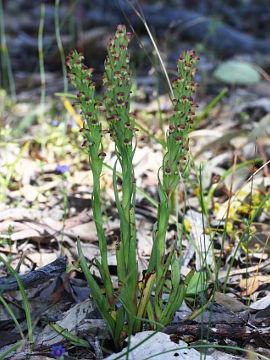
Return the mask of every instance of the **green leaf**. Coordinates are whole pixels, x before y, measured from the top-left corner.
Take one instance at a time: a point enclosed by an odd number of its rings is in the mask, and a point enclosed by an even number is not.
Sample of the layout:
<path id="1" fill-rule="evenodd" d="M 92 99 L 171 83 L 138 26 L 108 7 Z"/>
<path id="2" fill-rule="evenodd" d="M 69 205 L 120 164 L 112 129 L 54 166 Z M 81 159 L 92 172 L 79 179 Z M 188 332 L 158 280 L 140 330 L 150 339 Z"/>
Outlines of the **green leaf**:
<path id="1" fill-rule="evenodd" d="M 6 359 L 7 356 L 11 353 L 15 351 L 21 347 L 25 344 L 25 340 L 23 341 L 19 341 L 21 342 L 16 343 L 9 348 L 4 352 L 1 355 L 0 360 Z"/>
<path id="2" fill-rule="evenodd" d="M 93 297 L 96 305 L 107 325 L 112 336 L 113 336 L 115 327 L 115 322 L 110 314 L 110 306 L 107 299 L 106 298 L 103 294 L 91 273 L 90 272 L 87 265 L 86 260 L 83 254 L 80 242 L 80 240 L 77 241 L 77 246 L 80 264 L 82 270 L 85 276 L 89 286 L 91 290 L 91 294 Z"/>
<path id="3" fill-rule="evenodd" d="M 21 279 L 18 274 L 6 260 L 1 256 L 0 257 L 0 262 L 2 262 L 14 276 L 15 277 L 18 284 L 19 289 L 21 294 L 24 306 L 25 313 L 27 325 L 28 333 L 28 335 L 30 343 L 31 345 L 33 342 L 33 333 L 31 317 L 30 308 L 26 293 L 22 282 Z"/>
<path id="4" fill-rule="evenodd" d="M 205 272 L 195 272 L 188 282 L 188 286 L 187 288 L 186 295 L 192 295 L 197 294 L 203 291 L 207 290 L 208 286 L 207 280 L 207 276 Z"/>
<path id="5" fill-rule="evenodd" d="M 113 339 L 116 346 L 120 344 L 121 331 L 123 330 L 125 319 L 125 311 L 124 306 L 117 311 L 116 318 L 116 322 L 114 335 L 114 339 Z"/>
<path id="6" fill-rule="evenodd" d="M 144 315 L 149 302 L 155 279 L 156 275 L 155 273 L 151 273 L 145 283 L 145 285 L 142 293 L 140 302 L 137 313 L 137 318 L 143 318 Z M 136 332 L 140 331 L 141 325 L 141 320 L 136 321 L 135 330 Z"/>
<path id="7" fill-rule="evenodd" d="M 15 314 L 14 313 L 9 305 L 1 295 L 0 296 L 0 301 L 3 305 L 4 306 L 6 311 L 8 312 L 15 324 L 23 340 L 25 339 L 22 329 L 20 324 L 16 318 Z"/>
<path id="8" fill-rule="evenodd" d="M 89 342 L 75 335 L 74 335 L 67 330 L 61 327 L 59 324 L 55 323 L 50 323 L 50 325 L 54 330 L 65 338 L 73 344 L 77 346 L 88 348 L 90 348 L 90 346 Z"/>
<path id="9" fill-rule="evenodd" d="M 173 290 L 178 288 L 178 287 L 180 283 L 180 267 L 179 262 L 177 258 L 176 252 L 175 250 L 172 257 L 171 266 L 171 278 L 172 286 Z"/>
<path id="10" fill-rule="evenodd" d="M 164 325 L 168 325 L 171 321 L 175 313 L 180 307 L 184 299 L 186 293 L 185 288 L 182 284 L 179 284 L 176 294 L 171 298 L 171 295 L 170 297 L 167 304 L 162 313 L 162 318 L 161 316 L 160 322 Z"/>
<path id="11" fill-rule="evenodd" d="M 256 68 L 252 65 L 248 63 L 240 61 L 230 60 L 219 65 L 214 73 L 214 77 L 218 80 L 228 84 L 234 84 L 243 85 L 254 84 L 260 81 L 260 75 Z"/>

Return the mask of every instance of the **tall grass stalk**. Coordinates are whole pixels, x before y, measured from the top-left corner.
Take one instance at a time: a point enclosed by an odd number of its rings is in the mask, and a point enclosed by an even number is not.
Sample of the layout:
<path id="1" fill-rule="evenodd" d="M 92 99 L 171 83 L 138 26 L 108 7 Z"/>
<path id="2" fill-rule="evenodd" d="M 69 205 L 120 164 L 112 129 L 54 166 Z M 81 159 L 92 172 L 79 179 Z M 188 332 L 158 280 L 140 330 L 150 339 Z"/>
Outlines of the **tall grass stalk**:
<path id="1" fill-rule="evenodd" d="M 69 22 L 68 27 L 69 27 L 70 45 L 72 49 L 73 47 L 74 49 L 75 45 L 76 29 L 75 16 L 70 16 L 69 18 Z M 74 0 L 71 0 L 69 3 L 69 12 L 71 8 L 72 9 L 72 13 L 73 15 L 75 11 Z"/>
<path id="2" fill-rule="evenodd" d="M 155 52 L 157 55 L 163 71 L 165 77 L 167 82 L 168 87 L 170 91 L 170 94 L 172 100 L 174 97 L 174 93 L 173 89 L 166 67 L 162 58 L 160 52 L 152 34 L 144 17 L 135 7 L 131 2 L 130 0 L 126 0 L 138 17 L 142 22 L 146 30 L 154 48 Z"/>
<path id="3" fill-rule="evenodd" d="M 165 135 L 164 124 L 164 120 L 161 107 L 159 89 L 159 82 L 158 63 L 158 58 L 156 52 L 154 52 L 155 64 L 155 77 L 156 81 L 155 84 L 157 101 L 159 118 L 160 129 L 161 131 L 161 140 L 164 145 L 165 143 Z"/>
<path id="4" fill-rule="evenodd" d="M 41 126 L 41 132 L 42 134 L 41 139 L 41 143 L 42 151 L 44 154 L 45 150 L 44 135 L 45 130 L 44 125 L 45 127 L 44 120 L 44 114 L 45 102 L 46 90 L 45 73 L 44 64 L 43 43 L 44 19 L 45 21 L 45 6 L 44 2 L 41 3 L 40 16 L 40 20 L 38 32 L 38 53 L 39 61 L 40 75 L 41 87 L 40 108 L 39 119 Z"/>
<path id="5" fill-rule="evenodd" d="M 7 84 L 6 84 L 5 83 L 5 77 L 7 73 L 10 90 L 12 100 L 15 102 L 16 100 L 16 92 L 14 79 L 12 71 L 11 63 L 7 46 L 5 32 L 4 13 L 3 6 L 3 2 L 4 1 L 0 0 L 0 28 L 1 50 L 1 60 L 2 68 L 3 88 L 6 85 L 6 89 L 7 89 Z"/>
<path id="6" fill-rule="evenodd" d="M 63 74 L 64 90 L 65 93 L 68 92 L 68 87 L 67 74 L 67 70 L 65 64 L 65 56 L 62 42 L 61 38 L 59 20 L 59 10 L 60 0 L 55 0 L 55 11 L 54 15 L 55 25 L 55 34 L 58 48 L 61 60 L 62 70 Z"/>
<path id="7" fill-rule="evenodd" d="M 155 51 L 156 56 L 157 55 L 164 75 L 170 92 L 171 99 L 175 98 L 174 97 L 174 93 L 172 85 L 167 71 L 166 67 L 162 58 L 156 42 L 148 26 L 147 22 L 144 17 L 135 7 L 130 0 L 126 0 L 129 5 L 133 10 L 138 17 L 140 19 L 144 26 L 150 39 Z"/>
<path id="8" fill-rule="evenodd" d="M 74 0 L 70 6 L 68 10 L 68 11 L 60 22 L 59 27 L 60 32 L 61 30 L 66 23 L 70 18 L 74 16 L 74 10 L 79 1 L 80 0 Z M 54 32 L 53 36 L 52 34 L 48 43 L 43 52 L 43 57 L 45 58 L 51 48 L 51 47 L 56 39 L 56 35 Z M 34 78 L 35 77 L 31 77 L 27 86 L 26 90 L 28 90 L 32 85 Z M 33 71 L 33 75 L 37 73 L 39 69 L 39 61 L 36 67 L 35 67 Z"/>

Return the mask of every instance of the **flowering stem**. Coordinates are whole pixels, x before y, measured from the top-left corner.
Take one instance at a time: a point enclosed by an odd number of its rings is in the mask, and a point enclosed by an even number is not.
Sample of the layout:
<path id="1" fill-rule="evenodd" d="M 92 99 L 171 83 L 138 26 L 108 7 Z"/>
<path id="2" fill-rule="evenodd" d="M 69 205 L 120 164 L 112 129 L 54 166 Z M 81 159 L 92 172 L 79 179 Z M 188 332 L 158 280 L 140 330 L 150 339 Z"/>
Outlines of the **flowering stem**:
<path id="1" fill-rule="evenodd" d="M 106 87 L 106 95 L 104 100 L 106 111 L 106 117 L 109 124 L 109 128 L 110 134 L 115 144 L 116 156 L 121 168 L 122 182 L 122 200 L 119 199 L 116 181 L 116 163 L 114 169 L 114 190 L 117 207 L 120 219 L 120 240 L 116 249 L 117 257 L 118 283 L 119 281 L 120 298 L 125 306 L 127 311 L 128 325 L 128 331 L 131 334 L 136 313 L 137 303 L 137 281 L 138 273 L 136 259 L 136 238 L 135 215 L 135 192 L 136 188 L 133 168 L 132 163 L 135 150 L 133 147 L 133 137 L 136 130 L 134 126 L 135 122 L 134 115 L 129 112 L 130 106 L 130 97 L 131 89 L 130 78 L 128 46 L 130 35 L 124 26 L 119 25 L 114 38 L 110 40 L 108 48 L 108 55 L 105 62 L 105 73 L 103 79 L 104 86 Z"/>
<path id="2" fill-rule="evenodd" d="M 195 56 L 195 51 L 191 50 L 181 54 L 178 65 L 178 78 L 173 81 L 174 93 L 175 98 L 173 99 L 174 111 L 173 115 L 170 120 L 169 127 L 166 138 L 167 148 L 168 149 L 163 159 L 162 172 L 162 180 L 158 177 L 158 186 L 159 200 L 157 226 L 157 233 L 154 238 L 154 244 L 150 260 L 148 272 L 155 268 L 156 272 L 156 284 L 155 307 L 156 317 L 157 321 L 168 323 L 174 311 L 183 297 L 183 286 L 178 282 L 174 280 L 174 286 L 172 280 L 178 277 L 177 273 L 181 271 L 175 250 L 167 263 L 165 261 L 165 253 L 166 235 L 171 209 L 171 199 L 180 181 L 180 176 L 184 175 L 187 168 L 186 158 L 189 150 L 188 141 L 188 133 L 193 124 L 195 112 L 192 109 L 197 107 L 192 96 L 196 91 L 199 84 L 193 81 L 197 71 L 196 64 L 199 58 Z M 162 294 L 166 273 L 163 269 L 171 265 L 172 288 L 167 306 L 163 309 L 162 306 Z"/>
<path id="3" fill-rule="evenodd" d="M 92 208 L 96 227 L 101 255 L 101 267 L 99 267 L 106 290 L 106 295 L 111 307 L 114 308 L 114 299 L 112 283 L 109 271 L 107 257 L 107 243 L 103 227 L 103 222 L 100 197 L 100 179 L 104 158 L 106 155 L 103 151 L 101 140 L 102 138 L 102 127 L 98 120 L 98 110 L 101 105 L 94 100 L 95 83 L 91 81 L 93 69 L 88 69 L 82 62 L 84 56 L 74 51 L 67 59 L 66 63 L 70 70 L 68 77 L 69 80 L 79 91 L 77 95 L 78 103 L 84 116 L 85 120 L 83 127 L 81 130 L 86 138 L 84 145 L 87 143 L 89 144 L 89 160 L 93 176 Z"/>
<path id="4" fill-rule="evenodd" d="M 94 219 L 98 236 L 99 244 L 101 255 L 101 262 L 102 268 L 104 272 L 102 277 L 106 290 L 106 294 L 108 298 L 110 305 L 114 307 L 114 300 L 112 284 L 108 266 L 107 257 L 107 243 L 103 227 L 103 220 L 101 211 L 100 190 L 100 185 L 99 181 L 100 175 L 93 171 L 93 185 L 92 204 Z"/>

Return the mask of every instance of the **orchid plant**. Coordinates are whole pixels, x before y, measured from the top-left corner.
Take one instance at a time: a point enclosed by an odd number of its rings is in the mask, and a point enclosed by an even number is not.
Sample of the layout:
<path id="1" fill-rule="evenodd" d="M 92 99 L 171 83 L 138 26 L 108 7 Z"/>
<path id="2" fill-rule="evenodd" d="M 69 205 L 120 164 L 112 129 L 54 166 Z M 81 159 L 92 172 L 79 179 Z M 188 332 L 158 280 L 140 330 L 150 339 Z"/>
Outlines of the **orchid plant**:
<path id="1" fill-rule="evenodd" d="M 90 164 L 93 178 L 92 206 L 101 256 L 101 262 L 94 259 L 106 292 L 103 292 L 89 269 L 78 239 L 78 250 L 81 266 L 90 287 L 92 296 L 106 323 L 117 349 L 121 348 L 125 338 L 147 326 L 155 328 L 169 324 L 173 316 L 183 301 L 187 285 L 180 280 L 180 260 L 175 247 L 166 258 L 165 250 L 166 236 L 170 213 L 170 199 L 187 167 L 189 156 L 188 132 L 192 126 L 196 107 L 193 97 L 199 85 L 194 79 L 197 72 L 196 65 L 199 59 L 193 50 L 182 52 L 178 64 L 178 77 L 173 81 L 174 97 L 172 101 L 174 110 L 166 137 L 167 148 L 158 176 L 158 191 L 159 197 L 158 216 L 153 232 L 153 246 L 148 268 L 140 282 L 136 254 L 136 228 L 135 224 L 136 196 L 136 183 L 132 163 L 136 148 L 136 138 L 135 115 L 130 112 L 131 74 L 128 46 L 131 36 L 124 25 L 118 25 L 115 35 L 109 42 L 103 79 L 104 93 L 103 101 L 99 102 L 95 96 L 95 84 L 92 80 L 92 69 L 83 64 L 83 55 L 75 51 L 65 60 L 69 70 L 68 81 L 78 89 L 77 102 L 84 120 L 82 131 L 85 139 L 83 146 L 88 146 Z M 100 182 L 104 159 L 106 155 L 103 148 L 103 136 L 108 132 L 115 146 L 116 161 L 113 171 L 113 181 L 115 201 L 120 220 L 120 237 L 116 244 L 118 288 L 114 290 L 109 270 L 107 255 L 107 244 L 103 224 L 101 205 Z M 116 180 L 116 164 L 120 165 L 122 182 L 121 186 L 122 194 L 120 198 Z M 108 125 L 106 129 L 102 129 L 101 112 L 105 115 Z M 169 282 L 170 294 L 164 306 L 164 293 L 168 287 Z"/>

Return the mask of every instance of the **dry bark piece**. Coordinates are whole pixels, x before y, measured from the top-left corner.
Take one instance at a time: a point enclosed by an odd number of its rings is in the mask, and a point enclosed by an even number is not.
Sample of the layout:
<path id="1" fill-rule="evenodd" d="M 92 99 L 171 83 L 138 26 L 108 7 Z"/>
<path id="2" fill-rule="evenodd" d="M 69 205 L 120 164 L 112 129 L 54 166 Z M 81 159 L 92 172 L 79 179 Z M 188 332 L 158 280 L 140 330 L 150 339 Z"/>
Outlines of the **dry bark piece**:
<path id="1" fill-rule="evenodd" d="M 67 261 L 66 257 L 60 257 L 53 262 L 38 269 L 19 276 L 25 289 L 31 288 L 31 287 L 44 282 L 52 278 L 60 275 L 66 271 Z M 17 290 L 19 289 L 17 281 L 14 276 L 8 276 L 0 278 L 0 285 L 1 293 L 9 291 Z"/>

